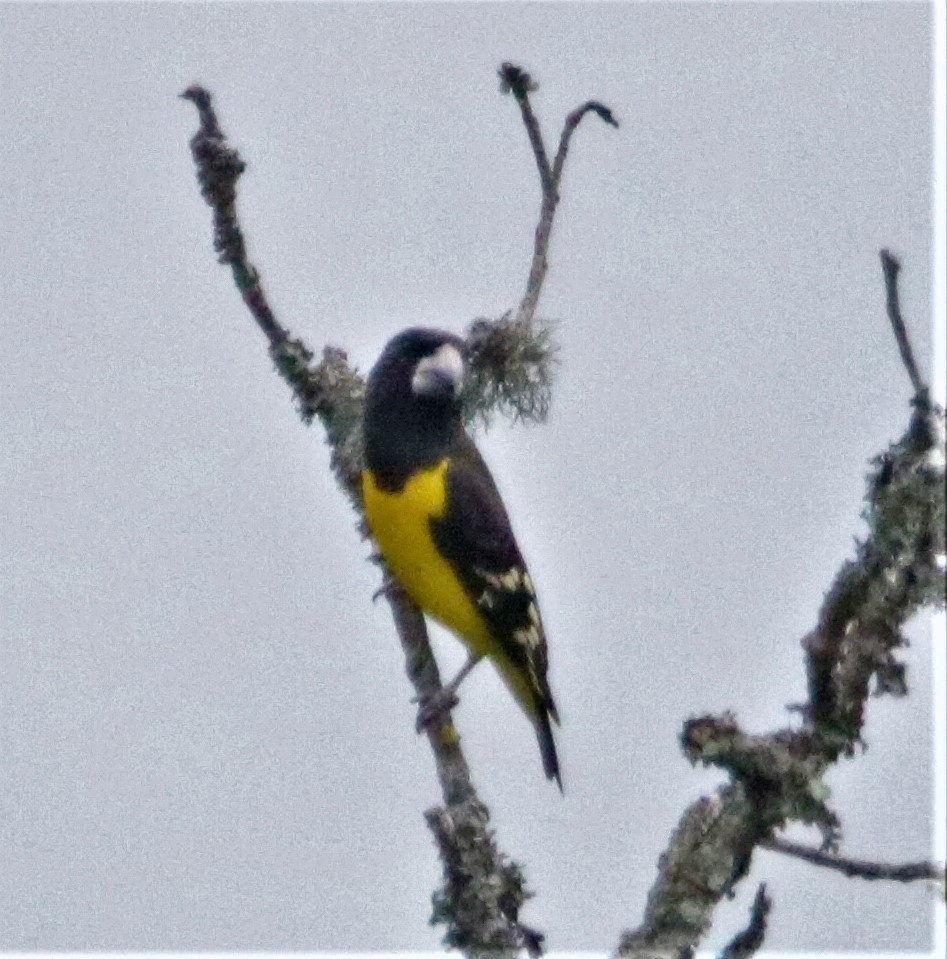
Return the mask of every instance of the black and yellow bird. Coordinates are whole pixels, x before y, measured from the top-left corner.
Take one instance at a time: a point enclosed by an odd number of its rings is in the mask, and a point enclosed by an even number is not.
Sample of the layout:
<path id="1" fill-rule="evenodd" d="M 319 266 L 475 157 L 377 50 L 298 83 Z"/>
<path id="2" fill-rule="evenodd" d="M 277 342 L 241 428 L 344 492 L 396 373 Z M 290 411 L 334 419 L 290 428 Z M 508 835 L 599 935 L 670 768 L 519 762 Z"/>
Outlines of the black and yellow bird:
<path id="1" fill-rule="evenodd" d="M 364 417 L 365 467 L 362 480 L 366 519 L 386 563 L 421 610 L 457 634 L 468 645 L 470 656 L 457 678 L 447 688 L 450 693 L 481 658 L 489 658 L 536 729 L 545 774 L 562 788 L 559 764 L 550 721 L 560 722 L 547 680 L 547 645 L 533 585 L 513 534 L 506 511 L 489 470 L 463 426 L 460 395 L 464 376 L 463 341 L 449 333 L 412 327 L 391 339 L 368 377 Z"/>

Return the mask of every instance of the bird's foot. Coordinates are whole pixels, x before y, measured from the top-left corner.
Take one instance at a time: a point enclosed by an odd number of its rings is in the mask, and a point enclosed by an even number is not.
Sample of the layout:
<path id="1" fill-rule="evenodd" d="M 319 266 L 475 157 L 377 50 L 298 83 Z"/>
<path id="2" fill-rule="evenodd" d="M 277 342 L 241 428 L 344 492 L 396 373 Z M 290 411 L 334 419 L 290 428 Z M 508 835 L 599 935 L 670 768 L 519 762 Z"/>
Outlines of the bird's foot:
<path id="1" fill-rule="evenodd" d="M 372 595 L 372 601 L 375 602 L 382 597 L 389 597 L 397 590 L 401 588 L 399 583 L 391 574 L 386 572 L 381 585 Z"/>
<path id="2" fill-rule="evenodd" d="M 422 701 L 416 698 L 412 701 L 420 703 L 416 723 L 416 731 L 420 734 L 432 724 L 443 719 L 448 712 L 458 705 L 459 701 L 455 688 L 450 685 L 442 688 L 432 695 L 427 697 Z"/>

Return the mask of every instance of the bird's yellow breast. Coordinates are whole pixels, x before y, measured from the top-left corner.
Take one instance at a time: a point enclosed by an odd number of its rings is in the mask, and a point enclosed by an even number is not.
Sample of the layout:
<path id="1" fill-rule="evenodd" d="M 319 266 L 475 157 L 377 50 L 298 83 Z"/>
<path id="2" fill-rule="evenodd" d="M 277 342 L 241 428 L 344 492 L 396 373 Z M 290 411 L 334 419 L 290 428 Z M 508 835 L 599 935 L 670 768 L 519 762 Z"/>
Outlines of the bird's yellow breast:
<path id="1" fill-rule="evenodd" d="M 363 471 L 363 495 L 367 521 L 385 560 L 416 604 L 425 612 L 459 635 L 479 655 L 488 655 L 493 652 L 495 645 L 474 603 L 468 595 L 450 563 L 440 554 L 433 539 L 431 522 L 443 516 L 447 506 L 446 477 L 448 462 L 445 458 L 434 466 L 414 474 L 399 491 L 392 493 L 379 489 L 370 470 Z"/>

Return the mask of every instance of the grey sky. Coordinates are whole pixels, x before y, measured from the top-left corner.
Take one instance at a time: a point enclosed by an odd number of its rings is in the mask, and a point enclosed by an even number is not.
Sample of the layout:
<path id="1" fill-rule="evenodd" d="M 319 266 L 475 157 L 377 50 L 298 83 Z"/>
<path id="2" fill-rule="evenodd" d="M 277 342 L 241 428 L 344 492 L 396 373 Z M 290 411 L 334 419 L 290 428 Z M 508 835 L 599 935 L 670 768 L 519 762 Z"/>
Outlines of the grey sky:
<path id="1" fill-rule="evenodd" d="M 442 932 L 426 926 L 439 865 L 420 813 L 438 800 L 431 761 L 417 736 L 400 651 L 351 512 L 330 478 L 322 436 L 301 426 L 257 332 L 210 246 L 210 213 L 198 194 L 188 150 L 195 111 L 175 96 L 194 80 L 209 86 L 228 134 L 248 162 L 239 202 L 252 253 L 280 319 L 314 346 L 337 343 L 365 370 L 391 334 L 411 323 L 454 328 L 514 306 L 524 284 L 540 192 L 515 103 L 499 95 L 495 68 L 507 58 L 528 67 L 542 84 L 534 102 L 550 138 L 569 109 L 593 96 L 614 108 L 621 130 L 588 120 L 573 142 L 540 313 L 556 322 L 562 357 L 550 424 L 529 430 L 501 423 L 481 439 L 541 593 L 562 730 L 565 799 L 544 780 L 531 730 L 488 667 L 466 683 L 456 721 L 502 848 L 525 864 L 535 896 L 526 916 L 556 950 L 609 948 L 639 917 L 666 837 L 686 805 L 718 780 L 687 765 L 676 742 L 684 718 L 730 708 L 754 731 L 781 725 L 805 689 L 799 638 L 811 627 L 824 590 L 858 534 L 865 462 L 904 430 L 910 390 L 884 316 L 879 247 L 903 257 L 903 303 L 919 353 L 929 362 L 932 281 L 930 5 L 902 3 L 774 5 L 0 5 L 0 131 L 3 385 L 0 389 L 0 629 L 0 949 L 436 949 Z M 911 697 L 871 703 L 868 751 L 830 776 L 848 854 L 901 861 L 932 853 L 931 646 L 924 623 L 907 651 Z M 714 944 L 742 925 L 758 880 L 774 897 L 771 949 L 928 949 L 934 900 L 929 890 L 856 883 L 762 853 L 735 901 L 720 912 Z M 458 642 L 441 634 L 435 648 L 447 673 L 464 659 Z"/>

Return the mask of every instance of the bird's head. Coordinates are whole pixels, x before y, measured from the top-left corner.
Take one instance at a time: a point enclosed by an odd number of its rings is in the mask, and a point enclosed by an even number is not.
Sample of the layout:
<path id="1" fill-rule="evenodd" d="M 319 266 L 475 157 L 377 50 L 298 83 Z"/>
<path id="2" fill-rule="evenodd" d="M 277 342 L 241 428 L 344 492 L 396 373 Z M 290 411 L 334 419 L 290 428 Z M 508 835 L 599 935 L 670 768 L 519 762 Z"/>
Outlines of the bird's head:
<path id="1" fill-rule="evenodd" d="M 464 378 L 464 344 L 460 338 L 448 332 L 422 328 L 410 328 L 398 334 L 389 341 L 371 372 L 368 381 L 368 395 L 383 393 L 386 397 L 459 408 L 460 396 Z"/>
<path id="2" fill-rule="evenodd" d="M 464 378 L 464 343 L 458 336 L 442 331 L 412 327 L 398 334 L 389 341 L 368 377 L 364 419 L 364 434 L 366 458 L 371 469 L 394 483 L 410 472 L 409 467 L 438 462 L 445 454 L 446 450 L 464 436 L 461 414 L 461 394 Z"/>

